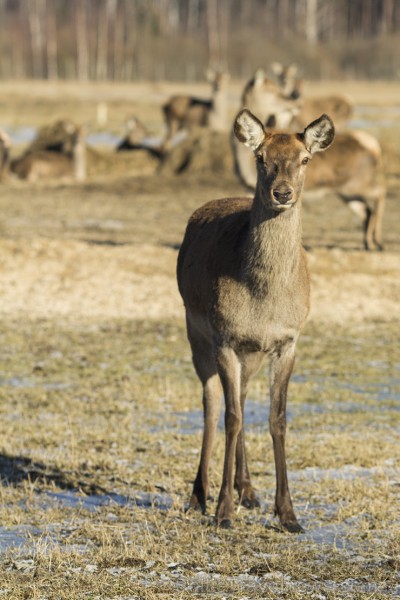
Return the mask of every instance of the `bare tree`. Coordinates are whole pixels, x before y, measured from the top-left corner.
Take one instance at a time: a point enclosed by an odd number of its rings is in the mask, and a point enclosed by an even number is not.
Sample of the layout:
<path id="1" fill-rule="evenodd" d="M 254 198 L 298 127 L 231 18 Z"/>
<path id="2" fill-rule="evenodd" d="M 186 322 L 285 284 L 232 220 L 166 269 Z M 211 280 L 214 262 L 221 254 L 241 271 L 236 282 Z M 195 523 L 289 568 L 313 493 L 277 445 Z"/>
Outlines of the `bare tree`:
<path id="1" fill-rule="evenodd" d="M 80 81 L 85 81 L 89 79 L 89 58 L 88 49 L 87 24 L 86 3 L 79 0 L 77 0 L 75 4 L 76 33 L 77 49 L 77 76 Z"/>
<path id="2" fill-rule="evenodd" d="M 46 47 L 47 67 L 47 76 L 49 79 L 56 80 L 58 79 L 58 55 L 57 34 L 57 30 L 55 8 L 55 4 L 54 0 L 45 0 L 45 9 L 47 17 L 46 27 L 47 39 Z"/>
<path id="3" fill-rule="evenodd" d="M 44 78 L 44 66 L 43 53 L 44 45 L 43 22 L 43 17 L 45 9 L 45 0 L 31 0 L 26 2 L 26 6 L 28 11 L 28 18 L 31 37 L 32 58 L 33 68 L 33 78 Z"/>
<path id="4" fill-rule="evenodd" d="M 265 0 L 0 0 L 0 32 L 1 36 L 0 77 L 33 77 L 38 78 L 77 77 L 81 80 L 96 79 L 171 78 L 199 79 L 208 65 L 228 69 L 235 76 L 248 76 L 248 72 L 270 59 L 263 54 L 277 53 L 270 60 L 280 60 L 279 54 L 296 53 L 295 59 L 308 65 L 307 77 L 344 72 L 359 75 L 397 75 L 396 39 L 390 44 L 384 43 L 386 35 L 392 38 L 400 33 L 400 0 Z M 378 52 L 371 68 L 371 47 L 369 40 L 377 37 L 377 44 L 382 44 L 382 52 Z M 361 42 L 357 55 L 345 45 L 355 39 Z M 320 41 L 324 43 L 327 52 L 318 53 Z"/>
<path id="5" fill-rule="evenodd" d="M 306 0 L 306 38 L 308 43 L 315 46 L 318 40 L 317 14 L 318 6 L 318 0 Z"/>

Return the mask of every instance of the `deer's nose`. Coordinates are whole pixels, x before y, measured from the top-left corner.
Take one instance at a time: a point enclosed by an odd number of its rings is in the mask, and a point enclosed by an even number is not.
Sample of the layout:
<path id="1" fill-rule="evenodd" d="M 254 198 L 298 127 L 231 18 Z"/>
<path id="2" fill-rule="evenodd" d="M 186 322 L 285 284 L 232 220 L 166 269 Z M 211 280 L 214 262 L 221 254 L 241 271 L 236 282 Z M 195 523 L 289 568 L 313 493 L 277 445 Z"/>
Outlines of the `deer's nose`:
<path id="1" fill-rule="evenodd" d="M 281 204 L 285 204 L 291 200 L 293 196 L 293 190 L 289 188 L 285 187 L 286 188 L 277 188 L 273 190 L 273 196 L 275 200 Z"/>

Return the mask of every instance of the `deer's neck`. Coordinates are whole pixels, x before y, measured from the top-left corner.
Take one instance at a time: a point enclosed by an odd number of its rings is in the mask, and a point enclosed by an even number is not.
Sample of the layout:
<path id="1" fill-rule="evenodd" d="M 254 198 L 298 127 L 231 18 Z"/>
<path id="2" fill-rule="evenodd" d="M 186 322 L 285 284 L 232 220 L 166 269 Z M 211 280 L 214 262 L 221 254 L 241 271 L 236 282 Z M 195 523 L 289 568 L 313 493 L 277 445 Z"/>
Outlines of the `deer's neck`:
<path id="1" fill-rule="evenodd" d="M 278 286 L 281 291 L 292 284 L 294 275 L 299 268 L 302 254 L 302 237 L 301 206 L 299 201 L 287 211 L 279 213 L 266 208 L 261 199 L 261 194 L 257 188 L 250 217 L 250 225 L 245 247 L 243 270 L 242 274 L 248 286 L 257 293 L 264 294 L 274 286 Z"/>
<path id="2" fill-rule="evenodd" d="M 227 106 L 227 95 L 225 89 L 221 89 L 213 93 L 212 102 L 212 106 L 211 111 L 209 117 L 209 123 L 211 128 L 215 130 L 221 130 L 225 129 L 226 124 Z"/>

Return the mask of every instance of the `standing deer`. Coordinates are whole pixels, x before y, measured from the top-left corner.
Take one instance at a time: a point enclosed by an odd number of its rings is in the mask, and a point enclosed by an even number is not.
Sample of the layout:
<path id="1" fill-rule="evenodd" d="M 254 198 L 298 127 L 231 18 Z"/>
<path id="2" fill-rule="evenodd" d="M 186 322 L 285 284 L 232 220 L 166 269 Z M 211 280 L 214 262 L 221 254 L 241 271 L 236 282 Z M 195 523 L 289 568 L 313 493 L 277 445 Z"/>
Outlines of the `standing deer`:
<path id="1" fill-rule="evenodd" d="M 291 98 L 299 101 L 301 107 L 297 114 L 293 118 L 291 125 L 291 130 L 296 130 L 303 127 L 312 120 L 322 113 L 329 113 L 334 122 L 336 129 L 341 128 L 349 121 L 353 114 L 354 108 L 354 103 L 349 97 L 343 94 L 333 94 L 324 96 L 312 97 L 304 97 L 302 92 L 303 84 L 303 80 L 297 78 L 297 74 L 298 70 L 296 65 L 292 64 L 286 67 L 277 62 L 273 62 L 272 67 L 283 93 L 286 98 Z"/>
<path id="2" fill-rule="evenodd" d="M 233 491 L 238 490 L 240 503 L 249 507 L 258 506 L 258 501 L 251 483 L 245 450 L 243 420 L 244 406 L 250 378 L 257 372 L 265 355 L 270 357 L 270 431 L 273 442 L 276 476 L 275 512 L 279 517 L 282 527 L 291 532 L 303 531 L 295 515 L 289 491 L 285 453 L 286 409 L 287 390 L 294 363 L 296 342 L 309 310 L 310 285 L 305 253 L 301 242 L 301 195 L 307 164 L 315 153 L 326 149 L 334 139 L 334 127 L 330 117 L 323 115 L 307 127 L 302 134 L 269 133 L 251 112 L 245 109 L 237 115 L 233 130 L 239 140 L 254 152 L 258 177 L 254 198 L 228 198 L 212 201 L 195 211 L 189 221 L 178 258 L 177 273 L 179 289 L 185 305 L 188 338 L 191 346 L 194 366 L 203 386 L 204 430 L 200 462 L 189 506 L 205 511 L 209 487 L 208 469 L 220 411 L 221 383 L 225 399 L 225 433 L 226 437 L 224 467 L 216 514 L 217 523 L 222 527 L 230 527 L 233 511 Z"/>
<path id="3" fill-rule="evenodd" d="M 229 75 L 224 72 L 216 72 L 210 69 L 207 74 L 207 78 L 210 82 L 212 86 L 211 99 L 204 99 L 186 95 L 176 95 L 169 99 L 162 107 L 167 128 L 167 132 L 164 144 L 165 150 L 170 147 L 172 139 L 179 130 L 196 126 L 209 126 L 212 130 L 221 131 L 226 130 L 227 116 L 227 86 L 229 79 Z"/>
<path id="4" fill-rule="evenodd" d="M 35 182 L 40 179 L 65 178 L 73 178 L 78 181 L 84 180 L 86 176 L 86 150 L 84 140 L 84 131 L 82 127 L 75 127 L 75 131 L 73 132 L 65 143 L 66 145 L 64 151 L 43 150 L 31 151 L 18 158 L 14 159 L 11 163 L 11 171 L 15 173 L 19 178 L 28 180 L 30 182 Z"/>

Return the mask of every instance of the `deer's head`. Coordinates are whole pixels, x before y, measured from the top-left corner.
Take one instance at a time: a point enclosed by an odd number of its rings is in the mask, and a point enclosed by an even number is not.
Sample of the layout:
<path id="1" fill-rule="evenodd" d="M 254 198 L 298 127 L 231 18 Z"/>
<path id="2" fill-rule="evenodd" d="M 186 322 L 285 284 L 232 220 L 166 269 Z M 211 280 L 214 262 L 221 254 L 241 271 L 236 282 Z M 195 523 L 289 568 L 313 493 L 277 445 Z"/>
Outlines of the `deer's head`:
<path id="1" fill-rule="evenodd" d="M 248 109 L 244 109 L 237 115 L 234 125 L 234 130 L 236 137 L 253 151 L 256 159 L 258 177 L 257 186 L 266 207 L 278 212 L 286 211 L 296 204 L 300 197 L 305 178 L 307 165 L 312 158 L 314 153 L 327 149 L 334 140 L 334 126 L 330 117 L 324 114 L 307 126 L 302 134 L 297 134 L 274 132 L 268 132 L 260 121 Z"/>

